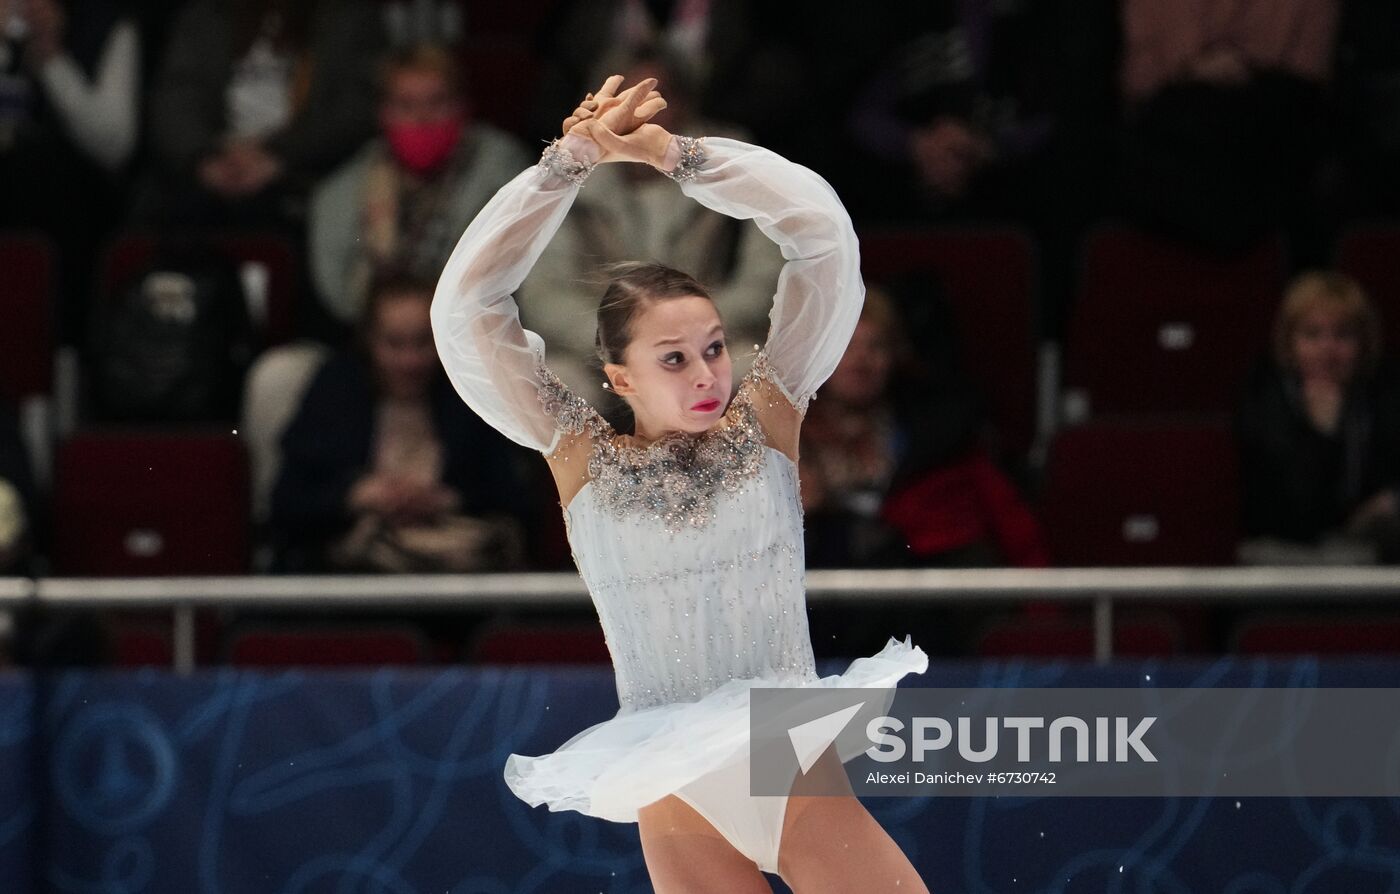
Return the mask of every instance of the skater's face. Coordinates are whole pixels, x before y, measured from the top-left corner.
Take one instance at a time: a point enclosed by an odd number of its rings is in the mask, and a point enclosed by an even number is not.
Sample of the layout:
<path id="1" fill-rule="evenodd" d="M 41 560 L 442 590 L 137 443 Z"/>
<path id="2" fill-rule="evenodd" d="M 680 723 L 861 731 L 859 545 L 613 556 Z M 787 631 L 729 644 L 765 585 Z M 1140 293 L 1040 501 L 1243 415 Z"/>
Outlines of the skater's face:
<path id="1" fill-rule="evenodd" d="M 858 324 L 851 341 L 832 375 L 824 387 L 825 391 L 838 400 L 848 405 L 861 406 L 880 399 L 886 390 L 893 361 L 888 334 L 882 325 L 870 319 L 862 319 Z"/>
<path id="2" fill-rule="evenodd" d="M 403 400 L 420 399 L 426 395 L 439 366 L 432 334 L 430 316 L 431 294 L 406 291 L 385 296 L 377 302 L 368 342 L 376 377 L 385 396 Z"/>
<path id="3" fill-rule="evenodd" d="M 732 385 L 732 371 L 722 323 L 713 302 L 701 295 L 646 301 L 630 323 L 631 340 L 624 353 L 624 364 L 607 364 L 604 368 L 613 389 L 627 400 L 637 419 L 637 434 L 652 439 L 670 431 L 703 432 L 720 419 L 726 409 Z"/>
<path id="4" fill-rule="evenodd" d="M 1337 309 L 1319 307 L 1305 314 L 1299 319 L 1293 331 L 1292 346 L 1294 359 L 1301 377 L 1306 380 L 1323 380 L 1341 384 L 1349 382 L 1355 374 L 1360 353 L 1360 341 L 1358 329 L 1354 322 Z"/>

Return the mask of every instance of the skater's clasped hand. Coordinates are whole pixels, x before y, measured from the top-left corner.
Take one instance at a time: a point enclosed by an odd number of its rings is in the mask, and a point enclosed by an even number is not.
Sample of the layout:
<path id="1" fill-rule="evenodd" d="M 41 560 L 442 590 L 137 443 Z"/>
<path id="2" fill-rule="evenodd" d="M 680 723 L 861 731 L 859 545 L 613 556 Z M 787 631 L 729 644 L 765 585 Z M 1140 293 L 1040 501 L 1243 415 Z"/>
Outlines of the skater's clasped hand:
<path id="1" fill-rule="evenodd" d="M 613 75 L 607 79 L 597 93 L 589 93 L 584 100 L 563 123 L 563 134 L 590 139 L 601 152 L 596 163 L 627 161 L 643 162 L 660 168 L 666 159 L 672 135 L 659 125 L 649 123 L 652 116 L 666 108 L 666 100 L 655 89 L 658 80 L 649 77 L 619 93 L 623 75 Z"/>

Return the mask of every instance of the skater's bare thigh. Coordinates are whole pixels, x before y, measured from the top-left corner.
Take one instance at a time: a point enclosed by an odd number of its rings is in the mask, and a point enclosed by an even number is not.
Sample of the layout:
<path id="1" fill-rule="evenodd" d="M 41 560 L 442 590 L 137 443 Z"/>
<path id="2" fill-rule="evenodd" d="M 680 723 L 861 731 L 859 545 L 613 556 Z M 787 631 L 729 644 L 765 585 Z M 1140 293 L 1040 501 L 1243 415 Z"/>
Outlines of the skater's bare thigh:
<path id="1" fill-rule="evenodd" d="M 641 809 L 638 814 L 639 831 L 646 865 L 657 894 L 708 894 L 712 892 L 734 892 L 738 894 L 771 894 L 771 888 L 753 862 L 738 851 L 695 809 L 674 794 Z"/>

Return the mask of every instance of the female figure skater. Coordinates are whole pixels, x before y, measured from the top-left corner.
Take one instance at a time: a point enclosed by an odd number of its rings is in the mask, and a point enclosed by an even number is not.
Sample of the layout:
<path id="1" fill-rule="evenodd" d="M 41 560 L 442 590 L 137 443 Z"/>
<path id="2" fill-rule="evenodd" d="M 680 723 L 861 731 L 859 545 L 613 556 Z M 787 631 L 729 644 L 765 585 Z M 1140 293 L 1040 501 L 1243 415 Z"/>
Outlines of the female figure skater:
<path id="1" fill-rule="evenodd" d="M 502 188 L 468 227 L 444 269 L 431 310 L 437 347 L 454 385 L 467 404 L 504 435 L 543 454 L 557 483 L 574 558 L 594 600 L 614 663 L 620 708 L 615 717 L 579 733 L 550 755 L 509 757 L 504 778 L 517 796 L 530 803 L 638 825 L 645 861 L 657 892 L 769 892 L 761 872 L 777 873 L 797 892 L 927 892 L 908 859 L 852 794 L 834 747 L 793 788 L 820 776 L 844 795 L 751 796 L 748 771 L 749 689 L 755 686 L 892 688 L 905 674 L 925 672 L 928 658 L 918 646 L 892 639 L 877 655 L 858 659 L 841 675 L 817 678 L 805 609 L 802 526 L 796 465 L 798 437 L 807 402 L 840 360 L 864 303 L 857 242 L 844 207 L 822 177 L 765 149 L 731 139 L 676 137 L 647 120 L 666 105 L 649 78 L 622 92 L 616 74 L 576 110 L 540 161 Z M 704 288 L 684 273 L 640 263 L 616 272 L 599 308 L 597 341 L 608 387 L 624 399 L 636 420 L 633 433 L 619 433 L 549 370 L 541 337 L 521 326 L 513 294 L 559 226 L 594 164 L 646 162 L 680 183 L 681 192 L 722 213 L 754 221 L 788 258 L 778 282 L 767 343 L 754 355 L 751 371 L 734 387 L 722 323 Z"/>

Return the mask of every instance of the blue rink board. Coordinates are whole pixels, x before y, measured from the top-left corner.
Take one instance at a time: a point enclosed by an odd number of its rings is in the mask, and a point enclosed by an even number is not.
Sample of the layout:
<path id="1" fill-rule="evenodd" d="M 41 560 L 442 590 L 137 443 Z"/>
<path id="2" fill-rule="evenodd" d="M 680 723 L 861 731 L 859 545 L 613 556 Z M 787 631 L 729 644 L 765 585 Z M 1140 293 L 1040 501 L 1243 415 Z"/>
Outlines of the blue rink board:
<path id="1" fill-rule="evenodd" d="M 583 727 L 612 716 L 617 706 L 608 670 L 473 669 L 260 673 L 214 669 L 185 679 L 158 671 L 0 675 L 0 893 L 77 892 L 84 894 L 506 894 L 510 892 L 649 892 L 635 826 L 529 807 L 509 793 L 500 776 L 506 755 L 547 753 Z M 1400 894 L 1400 799 L 1104 799 L 1006 798 L 868 799 L 866 804 L 912 858 L 936 894 L 1024 892 L 1207 894 Z M 1210 662 L 1124 662 L 1103 669 L 1080 663 L 938 662 L 906 686 L 1400 686 L 1400 661 L 1228 659 Z M 827 662 L 822 673 L 843 671 L 845 662 Z"/>

